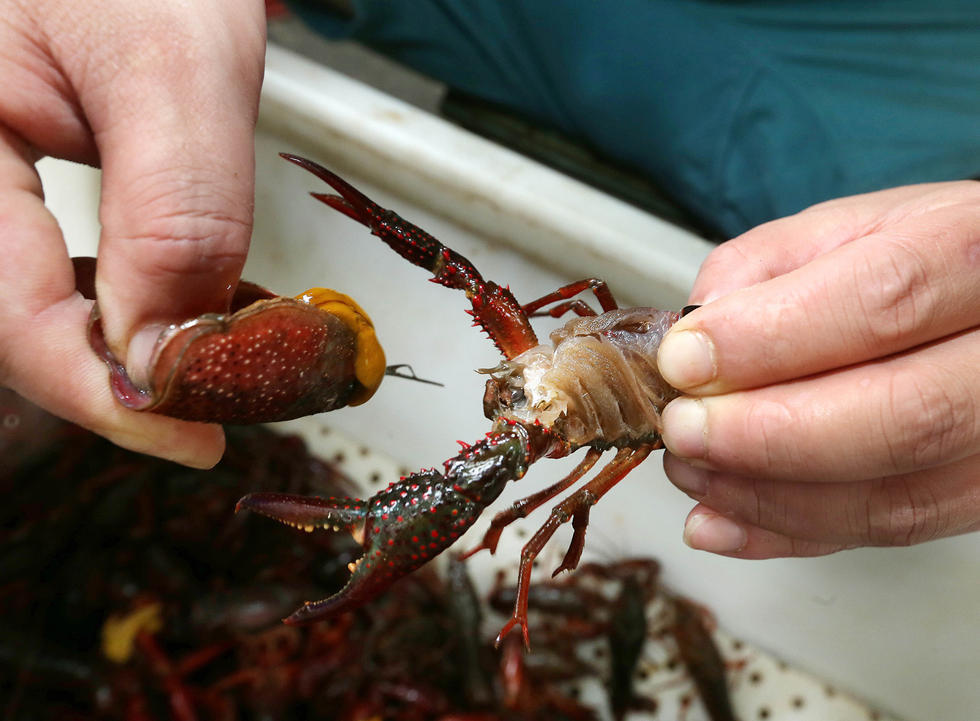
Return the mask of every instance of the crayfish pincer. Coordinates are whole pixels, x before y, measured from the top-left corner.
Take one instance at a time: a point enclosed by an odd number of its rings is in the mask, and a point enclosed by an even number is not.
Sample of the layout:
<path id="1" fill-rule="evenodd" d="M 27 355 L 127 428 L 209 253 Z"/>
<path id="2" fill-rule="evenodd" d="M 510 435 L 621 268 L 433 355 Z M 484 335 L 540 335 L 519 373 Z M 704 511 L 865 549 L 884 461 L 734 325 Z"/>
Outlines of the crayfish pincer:
<path id="1" fill-rule="evenodd" d="M 433 282 L 466 292 L 474 322 L 488 334 L 505 359 L 489 373 L 483 408 L 493 424 L 487 436 L 444 463 L 443 470 L 426 470 L 404 477 L 368 499 L 320 498 L 258 493 L 243 497 L 237 508 L 251 510 L 308 531 L 318 528 L 346 529 L 363 541 L 363 555 L 349 566 L 353 574 L 342 591 L 324 600 L 308 603 L 286 619 L 287 624 L 311 621 L 359 606 L 455 543 L 499 495 L 508 481 L 522 478 L 530 465 L 542 457 L 560 458 L 588 446 L 585 457 L 568 476 L 497 515 L 478 549 L 495 550 L 502 528 L 568 489 L 595 465 L 604 450 L 615 448 L 615 456 L 603 469 L 557 505 L 545 523 L 523 548 L 514 613 L 497 640 L 518 624 L 528 642 L 527 607 L 532 561 L 560 525 L 571 519 L 574 537 L 556 573 L 577 567 L 583 548 L 591 507 L 660 445 L 661 409 L 679 393 L 658 374 L 656 356 L 661 339 L 682 313 L 648 308 L 619 308 L 605 283 L 594 278 L 573 283 L 522 306 L 508 289 L 483 278 L 469 261 L 422 230 L 376 204 L 327 169 L 311 161 L 291 155 L 283 156 L 328 183 L 339 195 L 312 193 L 314 197 L 362 224 L 405 259 L 433 273 Z M 528 318 L 538 315 L 562 316 L 570 311 L 577 316 L 551 335 L 551 344 L 540 344 Z M 604 312 L 598 314 L 575 295 L 591 289 Z"/>

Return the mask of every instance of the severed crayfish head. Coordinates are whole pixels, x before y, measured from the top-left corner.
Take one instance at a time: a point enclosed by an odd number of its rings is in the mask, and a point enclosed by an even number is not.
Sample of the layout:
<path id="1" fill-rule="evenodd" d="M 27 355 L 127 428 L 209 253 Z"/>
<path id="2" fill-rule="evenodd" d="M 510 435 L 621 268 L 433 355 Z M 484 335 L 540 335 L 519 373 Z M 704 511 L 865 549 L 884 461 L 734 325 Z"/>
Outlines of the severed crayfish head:
<path id="1" fill-rule="evenodd" d="M 138 387 L 109 349 L 103 337 L 98 307 L 94 307 L 89 326 L 90 345 L 110 368 L 110 385 L 117 399 L 130 409 L 155 412 L 187 420 L 239 424 L 286 420 L 365 402 L 373 395 L 385 373 L 385 357 L 368 316 L 350 297 L 332 290 L 316 287 L 294 298 L 276 295 L 254 284 L 241 282 L 228 314 L 211 313 L 168 327 L 156 341 L 147 370 L 148 387 Z"/>

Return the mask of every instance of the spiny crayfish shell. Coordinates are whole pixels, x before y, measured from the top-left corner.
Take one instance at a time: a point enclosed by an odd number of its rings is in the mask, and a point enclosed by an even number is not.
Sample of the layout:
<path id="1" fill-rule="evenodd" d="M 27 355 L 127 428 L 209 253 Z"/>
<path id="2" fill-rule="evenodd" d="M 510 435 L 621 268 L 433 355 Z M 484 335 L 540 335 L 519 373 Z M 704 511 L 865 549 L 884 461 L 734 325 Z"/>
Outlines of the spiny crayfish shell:
<path id="1" fill-rule="evenodd" d="M 156 341 L 149 364 L 148 388 L 137 387 L 105 343 L 98 306 L 94 306 L 89 325 L 89 343 L 110 368 L 110 385 L 118 401 L 130 409 L 159 413 L 186 420 L 234 424 L 245 424 L 286 420 L 362 403 L 374 394 L 385 372 L 385 357 L 368 316 L 350 297 L 330 289 L 314 288 L 294 298 L 279 296 L 253 283 L 241 282 L 236 292 L 230 313 L 204 315 L 167 328 Z"/>

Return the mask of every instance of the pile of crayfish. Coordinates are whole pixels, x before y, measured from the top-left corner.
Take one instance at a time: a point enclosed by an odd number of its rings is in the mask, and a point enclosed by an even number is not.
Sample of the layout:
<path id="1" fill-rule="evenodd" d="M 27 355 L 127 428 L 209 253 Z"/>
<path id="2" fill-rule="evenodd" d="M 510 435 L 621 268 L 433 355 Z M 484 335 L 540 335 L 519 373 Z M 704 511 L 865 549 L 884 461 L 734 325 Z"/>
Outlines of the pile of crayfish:
<path id="1" fill-rule="evenodd" d="M 330 594 L 345 584 L 348 564 L 361 550 L 346 534 L 269 534 L 260 517 L 226 512 L 243 489 L 335 495 L 352 492 L 351 481 L 331 465 L 309 455 L 302 440 L 260 427 L 229 428 L 227 455 L 213 471 L 200 471 L 125 451 L 82 429 L 52 417 L 8 391 L 0 389 L 0 491 L 6 501 L 0 509 L 0 719 L 159 721 L 283 719 L 494 721 L 502 720 L 622 718 L 630 709 L 651 709 L 656 701 L 633 693 L 644 643 L 669 643 L 679 665 L 687 663 L 686 648 L 702 654 L 713 647 L 701 630 L 694 641 L 677 634 L 685 625 L 671 620 L 668 642 L 643 611 L 657 591 L 657 564 L 651 560 L 584 567 L 578 575 L 535 587 L 529 599 L 530 613 L 542 616 L 534 651 L 526 655 L 518 636 L 509 637 L 495 653 L 489 608 L 509 609 L 517 590 L 499 585 L 488 600 L 477 596 L 461 562 L 453 562 L 443 577 L 429 567 L 392 585 L 390 591 L 359 608 L 302 626 L 283 626 L 279 620 L 306 594 Z M 587 705 L 578 692 L 588 680 L 606 687 L 608 700 Z M 723 666 L 689 666 L 693 678 L 724 679 Z M 607 650 L 600 657 L 578 653 L 579 644 L 598 638 Z M 596 582 L 612 583 L 612 592 L 598 593 Z"/>

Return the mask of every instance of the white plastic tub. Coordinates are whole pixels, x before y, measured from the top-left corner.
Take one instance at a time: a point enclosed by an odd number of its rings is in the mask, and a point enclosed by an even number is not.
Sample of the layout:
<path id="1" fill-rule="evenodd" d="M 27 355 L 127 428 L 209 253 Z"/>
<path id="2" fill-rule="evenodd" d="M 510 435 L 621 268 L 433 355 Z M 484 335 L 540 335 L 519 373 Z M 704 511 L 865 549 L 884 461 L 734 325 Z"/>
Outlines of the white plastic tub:
<path id="1" fill-rule="evenodd" d="M 255 237 L 246 276 L 287 295 L 322 284 L 353 295 L 372 315 L 390 362 L 411 363 L 419 375 L 445 383 L 444 389 L 389 378 L 369 404 L 294 423 L 323 448 L 347 447 L 350 466 L 368 482 L 373 471 L 386 483 L 394 472 L 436 466 L 456 452 L 456 440 L 476 441 L 489 427 L 480 410 L 484 380 L 473 369 L 496 365 L 497 355 L 488 340 L 469 324 L 462 295 L 427 282 L 427 273 L 406 263 L 352 221 L 309 198 L 307 190 L 325 190 L 315 178 L 276 157 L 279 151 L 293 151 L 327 164 L 381 204 L 393 208 L 471 259 L 486 277 L 509 284 L 518 299 L 533 299 L 569 280 L 591 276 L 605 277 L 621 302 L 679 308 L 710 245 L 655 218 L 347 78 L 271 46 L 257 143 L 258 171 Z M 634 472 L 593 511 L 587 552 L 602 558 L 650 554 L 663 561 L 666 583 L 712 607 L 722 628 L 890 712 L 907 719 L 968 721 L 980 715 L 980 538 L 977 534 L 907 548 L 858 550 L 818 559 L 744 562 L 690 550 L 681 541 L 682 522 L 692 502 L 666 482 L 657 456 Z M 50 203 L 62 219 L 76 253 L 92 252 L 95 175 L 45 162 L 44 175 Z M 566 462 L 542 461 L 509 490 L 497 507 L 557 479 L 578 457 Z M 520 542 L 511 531 L 505 533 L 496 560 L 509 568 L 516 562 Z M 789 705 L 770 709 L 770 719 L 816 717 Z M 483 553 L 471 561 L 488 583 L 490 559 Z M 524 525 L 535 528 L 543 519 L 539 512 Z M 551 543 L 562 551 L 566 533 Z M 556 561 L 551 553 L 540 572 Z"/>

